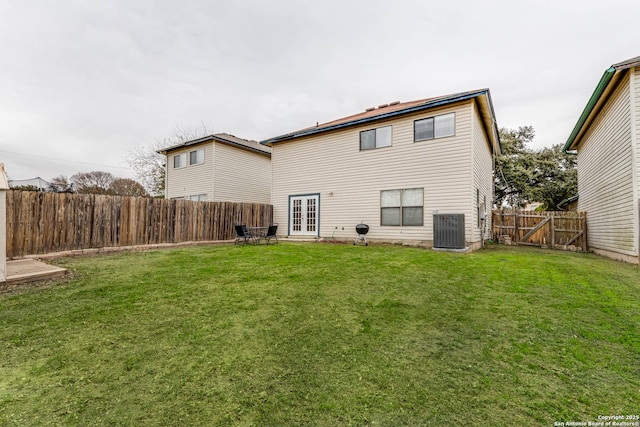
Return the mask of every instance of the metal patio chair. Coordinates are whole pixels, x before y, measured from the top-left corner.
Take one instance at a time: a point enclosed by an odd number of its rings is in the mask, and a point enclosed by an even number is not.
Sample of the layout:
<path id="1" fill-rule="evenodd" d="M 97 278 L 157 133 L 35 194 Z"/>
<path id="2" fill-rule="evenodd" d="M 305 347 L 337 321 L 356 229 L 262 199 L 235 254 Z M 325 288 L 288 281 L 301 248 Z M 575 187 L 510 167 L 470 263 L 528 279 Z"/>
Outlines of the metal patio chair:
<path id="1" fill-rule="evenodd" d="M 278 239 L 276 235 L 278 224 L 276 223 L 277 224 L 272 224 L 269 226 L 267 231 L 264 237 L 265 237 L 266 243 L 269 244 L 273 238 L 274 240 L 275 238 L 276 243 L 278 243 Z"/>
<path id="2" fill-rule="evenodd" d="M 246 225 L 239 224 L 235 224 L 236 237 L 234 243 L 237 244 L 241 242 L 244 244 L 250 243 L 254 243 L 254 237 L 252 233 L 248 229 L 247 231 Z"/>

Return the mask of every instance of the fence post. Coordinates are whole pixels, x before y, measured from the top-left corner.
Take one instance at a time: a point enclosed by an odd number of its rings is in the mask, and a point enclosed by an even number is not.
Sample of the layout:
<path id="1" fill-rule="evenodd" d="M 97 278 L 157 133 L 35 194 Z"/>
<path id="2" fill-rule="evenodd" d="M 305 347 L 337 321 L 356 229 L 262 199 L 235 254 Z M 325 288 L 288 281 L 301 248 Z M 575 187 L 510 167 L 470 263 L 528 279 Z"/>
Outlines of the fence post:
<path id="1" fill-rule="evenodd" d="M 514 208 L 514 238 L 513 240 L 514 244 L 518 244 L 520 241 L 518 223 L 518 215 L 516 210 Z"/>
<path id="2" fill-rule="evenodd" d="M 582 229 L 583 233 L 582 238 L 582 248 L 585 253 L 588 249 L 588 243 L 587 238 L 588 240 L 587 231 L 587 213 L 585 213 L 582 217 L 581 224 L 582 222 Z"/>
<path id="3" fill-rule="evenodd" d="M 0 282 L 5 282 L 7 277 L 6 272 L 7 272 L 6 265 L 6 246 L 7 242 L 6 235 L 7 237 L 6 222 L 6 195 L 9 188 L 7 176 L 4 168 L 4 164 L 0 163 Z"/>
<path id="4" fill-rule="evenodd" d="M 555 248 L 555 218 L 554 214 L 551 214 L 551 248 Z"/>

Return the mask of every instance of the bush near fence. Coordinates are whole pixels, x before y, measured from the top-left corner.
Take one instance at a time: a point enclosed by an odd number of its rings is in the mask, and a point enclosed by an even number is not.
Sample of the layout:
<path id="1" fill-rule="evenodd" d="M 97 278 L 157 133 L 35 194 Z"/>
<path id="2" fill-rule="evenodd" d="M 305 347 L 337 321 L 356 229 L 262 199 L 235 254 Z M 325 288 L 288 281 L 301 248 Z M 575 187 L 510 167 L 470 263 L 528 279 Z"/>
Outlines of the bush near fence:
<path id="1" fill-rule="evenodd" d="M 557 248 L 562 249 L 588 251 L 587 230 L 587 213 L 582 211 L 533 211 L 511 210 L 493 210 L 492 215 L 492 224 L 493 238 L 502 243 L 508 241 L 512 244 Z"/>
<path id="2" fill-rule="evenodd" d="M 261 226 L 271 224 L 273 217 L 273 206 L 266 204 L 223 202 L 194 202 L 186 200 L 172 200 L 118 196 L 66 194 L 23 191 L 8 191 L 7 196 L 7 255 L 9 259 L 22 256 L 74 250 L 196 241 L 213 241 L 233 239 L 235 235 L 234 224 L 241 223 L 251 226 Z"/>

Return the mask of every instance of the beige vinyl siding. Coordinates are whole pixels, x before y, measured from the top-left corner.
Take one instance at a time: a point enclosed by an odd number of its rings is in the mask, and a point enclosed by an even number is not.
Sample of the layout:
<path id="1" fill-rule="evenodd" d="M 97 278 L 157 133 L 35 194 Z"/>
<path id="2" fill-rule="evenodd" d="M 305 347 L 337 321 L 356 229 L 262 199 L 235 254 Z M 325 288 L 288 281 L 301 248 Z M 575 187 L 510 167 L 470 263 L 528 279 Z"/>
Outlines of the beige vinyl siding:
<path id="1" fill-rule="evenodd" d="M 635 176 L 633 178 L 635 204 L 634 209 L 635 219 L 634 217 L 636 240 L 635 239 L 636 249 L 636 255 L 640 255 L 640 67 L 635 67 L 630 71 L 631 77 L 631 95 L 633 100 L 632 107 L 632 115 L 631 120 L 633 129 L 632 134 L 632 144 L 634 151 Z"/>
<path id="2" fill-rule="evenodd" d="M 622 80 L 593 123 L 578 147 L 578 174 L 579 210 L 587 211 L 589 247 L 630 255 L 637 254 L 637 232 L 634 219 L 634 199 L 632 155 L 630 87 L 630 80 L 628 74 Z"/>
<path id="3" fill-rule="evenodd" d="M 210 201 L 214 191 L 213 184 L 213 160 L 214 156 L 213 149 L 213 143 L 208 143 L 169 152 L 167 156 L 167 166 L 166 199 L 190 197 L 191 195 L 206 194 Z M 204 163 L 196 165 L 189 165 L 189 152 L 200 148 L 204 148 Z M 186 154 L 186 167 L 175 169 L 173 166 L 173 157 L 179 154 Z"/>
<path id="4" fill-rule="evenodd" d="M 473 104 L 473 122 L 474 126 L 473 139 L 473 183 L 472 200 L 473 212 L 471 228 L 472 232 L 471 237 L 466 238 L 472 242 L 479 242 L 481 239 L 481 232 L 484 230 L 485 239 L 490 237 L 491 223 L 491 210 L 493 202 L 493 160 L 489 141 L 483 128 L 483 124 L 475 104 Z M 485 222 L 480 229 L 478 226 L 478 213 L 476 207 L 476 189 L 479 189 L 479 203 L 481 206 L 486 198 L 485 211 Z"/>
<path id="5" fill-rule="evenodd" d="M 287 142 L 274 144 L 272 154 L 273 177 L 272 198 L 275 221 L 280 224 L 279 234 L 287 234 L 289 199 L 290 195 L 320 194 L 320 209 L 319 214 L 320 236 L 341 239 L 353 239 L 356 234 L 353 227 L 362 221 L 370 226 L 369 238 L 391 241 L 400 240 L 433 241 L 432 215 L 436 210 L 440 213 L 464 213 L 467 219 L 472 216 L 471 193 L 472 173 L 472 102 L 464 102 L 459 104 L 414 115 Z M 380 190 L 424 188 L 424 226 L 380 226 Z M 413 126 L 415 120 L 455 112 L 455 136 L 417 142 L 413 142 Z M 392 125 L 392 146 L 364 151 L 359 150 L 359 131 Z"/>
<path id="6" fill-rule="evenodd" d="M 226 201 L 260 203 L 271 203 L 271 164 L 270 157 L 221 143 L 215 143 L 215 201 Z"/>

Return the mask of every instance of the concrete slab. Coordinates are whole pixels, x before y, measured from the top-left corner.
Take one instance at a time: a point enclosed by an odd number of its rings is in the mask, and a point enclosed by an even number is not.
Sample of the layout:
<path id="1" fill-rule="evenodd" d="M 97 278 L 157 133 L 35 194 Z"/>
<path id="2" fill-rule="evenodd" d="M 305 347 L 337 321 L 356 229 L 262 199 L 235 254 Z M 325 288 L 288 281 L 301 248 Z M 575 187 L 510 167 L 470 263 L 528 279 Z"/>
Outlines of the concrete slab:
<path id="1" fill-rule="evenodd" d="M 6 283 L 11 284 L 21 283 L 47 279 L 64 276 L 66 274 L 67 270 L 63 268 L 47 264 L 43 262 L 33 259 L 21 259 L 19 260 L 15 260 L 7 261 L 7 278 Z"/>

